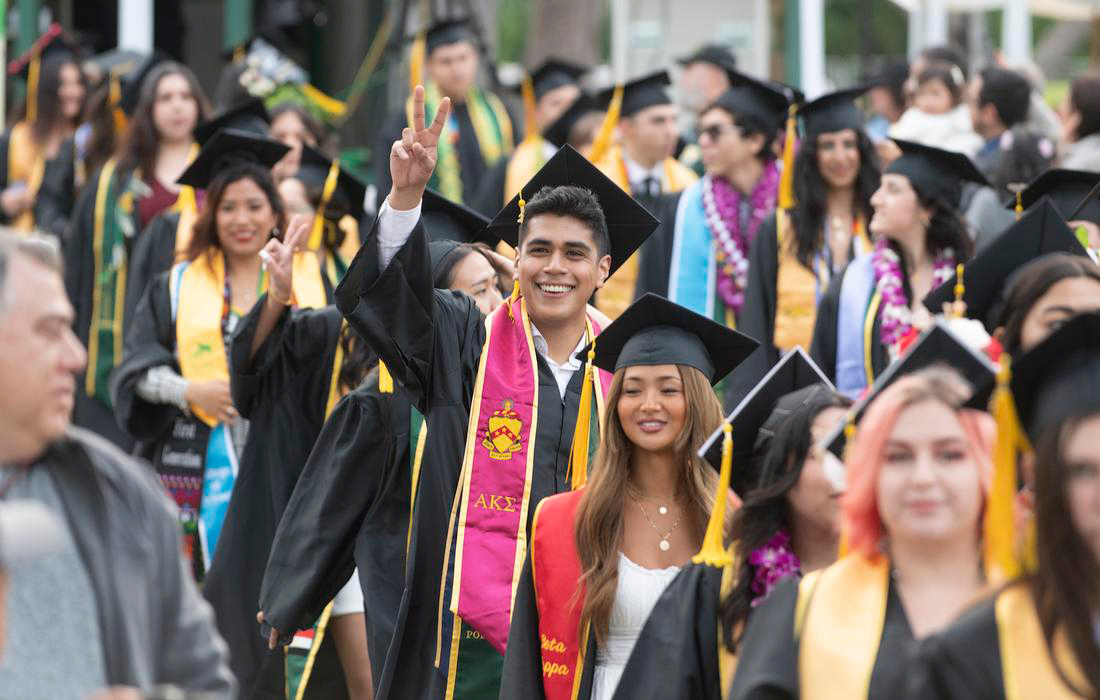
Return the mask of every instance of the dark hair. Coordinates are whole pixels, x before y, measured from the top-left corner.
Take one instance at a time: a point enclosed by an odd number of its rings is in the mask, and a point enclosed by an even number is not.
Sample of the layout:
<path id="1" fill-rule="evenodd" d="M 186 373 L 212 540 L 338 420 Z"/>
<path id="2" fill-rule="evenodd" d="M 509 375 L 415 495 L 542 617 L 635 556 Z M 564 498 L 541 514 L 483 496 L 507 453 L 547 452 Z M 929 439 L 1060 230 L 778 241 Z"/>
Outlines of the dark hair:
<path id="1" fill-rule="evenodd" d="M 1021 350 L 1023 324 L 1030 311 L 1053 286 L 1064 279 L 1075 278 L 1090 278 L 1100 283 L 1100 268 L 1088 258 L 1065 253 L 1053 253 L 1031 261 L 1015 273 L 1007 283 L 998 325 L 1004 328 L 1001 344 L 1005 352 L 1017 358 Z"/>
<path id="2" fill-rule="evenodd" d="M 878 88 L 887 92 L 899 112 L 904 111 L 908 101 L 906 91 L 909 75 L 909 63 L 903 59 L 898 59 L 887 62 L 877 75 L 869 75 L 864 82 L 872 89 Z"/>
<path id="3" fill-rule="evenodd" d="M 700 117 L 705 114 L 715 109 L 721 110 L 730 116 L 734 126 L 740 130 L 741 137 L 746 138 L 760 133 L 764 138 L 760 151 L 755 155 L 762 163 L 768 163 L 776 159 L 775 153 L 772 146 L 778 130 L 776 124 L 767 122 L 753 115 L 736 112 L 724 104 L 714 103 L 706 108 L 700 113 Z"/>
<path id="4" fill-rule="evenodd" d="M 288 113 L 296 115 L 301 121 L 306 130 L 313 139 L 316 147 L 323 149 L 326 145 L 328 133 L 323 124 L 319 121 L 304 107 L 297 103 L 288 101 L 280 104 L 269 110 L 270 121 L 271 125 L 281 116 Z"/>
<path id="5" fill-rule="evenodd" d="M 236 182 L 246 179 L 252 180 L 264 193 L 276 216 L 276 228 L 281 232 L 285 230 L 286 224 L 285 206 L 274 185 L 269 169 L 251 161 L 237 161 L 221 169 L 205 189 L 203 205 L 194 224 L 192 237 L 184 258 L 193 261 L 200 255 L 210 249 L 220 249 L 216 220 L 217 210 L 228 186 Z"/>
<path id="6" fill-rule="evenodd" d="M 460 243 L 441 261 L 439 267 L 434 270 L 433 288 L 438 289 L 449 289 L 453 283 L 456 270 L 460 263 L 472 254 L 481 255 L 492 267 L 493 261 L 488 254 L 488 247 L 483 243 Z"/>
<path id="7" fill-rule="evenodd" d="M 114 113 L 110 100 L 110 81 L 105 81 L 93 89 L 85 103 L 84 122 L 90 125 L 90 132 L 84 147 L 83 160 L 84 173 L 92 174 L 99 170 L 115 154 L 120 136 L 116 132 Z"/>
<path id="8" fill-rule="evenodd" d="M 208 102 L 196 77 L 190 68 L 173 61 L 167 61 L 157 65 L 151 70 L 142 83 L 138 103 L 122 142 L 119 154 L 119 172 L 129 173 L 139 168 L 145 173 L 150 173 L 154 168 L 159 143 L 159 139 L 153 119 L 153 114 L 157 89 L 162 79 L 169 75 L 181 75 L 188 82 L 192 95 L 198 105 L 198 122 L 208 118 L 210 110 Z"/>
<path id="9" fill-rule="evenodd" d="M 832 407 L 848 408 L 852 401 L 834 391 L 817 391 L 809 400 L 790 414 L 777 430 L 764 454 L 754 457 L 760 468 L 752 470 L 759 474 L 755 484 L 734 516 L 731 538 L 738 545 L 735 560 L 739 568 L 733 590 L 721 601 L 719 615 L 725 645 L 730 652 L 736 653 L 754 594 L 752 590 L 754 571 L 749 562 L 751 553 L 765 544 L 780 530 L 791 531 L 792 521 L 787 495 L 799 481 L 804 463 L 812 446 L 811 426 L 821 412 Z"/>
<path id="10" fill-rule="evenodd" d="M 978 99 L 979 106 L 992 104 L 1000 120 L 1006 128 L 1011 128 L 1027 119 L 1031 98 L 1031 85 L 1025 77 L 1016 71 L 995 67 L 987 67 L 980 73 L 981 83 Z"/>
<path id="11" fill-rule="evenodd" d="M 816 138 L 806 138 L 802 142 L 794 162 L 793 179 L 794 187 L 799 196 L 797 204 L 791 212 L 792 225 L 795 233 L 793 240 L 794 251 L 798 260 L 809 269 L 813 269 L 813 258 L 823 245 L 823 226 L 825 222 L 828 188 L 818 169 Z M 867 224 L 873 215 L 870 199 L 879 186 L 881 174 L 878 164 L 878 157 L 866 132 L 861 129 L 855 129 L 860 160 L 860 166 L 854 186 L 854 206 Z"/>
<path id="12" fill-rule="evenodd" d="M 324 232 L 322 242 L 325 247 L 330 250 L 337 250 L 342 246 L 348 234 L 338 224 L 347 215 L 353 212 L 347 197 L 340 188 L 336 188 L 331 194 L 328 204 L 323 213 L 323 220 Z M 308 182 L 298 177 L 292 177 L 302 184 L 307 200 L 316 213 L 320 208 L 323 193 L 323 184 Z"/>
<path id="13" fill-rule="evenodd" d="M 377 362 L 378 358 L 370 348 L 348 324 L 344 323 L 340 327 L 339 344 L 343 352 L 343 360 L 339 369 L 338 378 L 339 385 L 342 391 L 349 392 L 357 388 L 364 380 Z"/>
<path id="14" fill-rule="evenodd" d="M 1084 418 L 1100 413 L 1100 406 L 1093 406 L 1087 412 L 1072 417 L 1053 428 L 1046 430 L 1037 442 L 1035 496 L 1036 548 L 1039 560 L 1035 571 L 1028 579 L 1040 625 L 1048 650 L 1054 650 L 1054 633 L 1065 634 L 1089 688 L 1077 688 L 1070 680 L 1055 654 L 1050 654 L 1057 672 L 1064 684 L 1082 697 L 1095 697 L 1100 687 L 1100 649 L 1097 645 L 1093 623 L 1100 606 L 1096 591 L 1100 578 L 1100 563 L 1074 524 L 1066 493 L 1071 467 L 1063 458 L 1063 444 Z"/>
<path id="15" fill-rule="evenodd" d="M 610 239 L 605 217 L 598 198 L 592 191 L 585 188 L 569 185 L 563 185 L 554 187 L 544 187 L 526 202 L 524 212 L 524 219 L 519 228 L 519 244 L 522 246 L 530 220 L 541 214 L 551 214 L 570 217 L 578 220 L 588 228 L 592 235 L 598 258 L 608 254 L 610 250 Z"/>
<path id="16" fill-rule="evenodd" d="M 1000 154 L 992 172 L 988 173 L 990 180 L 1000 199 L 1006 199 L 1012 195 L 1009 185 L 1030 182 L 1050 168 L 1055 150 L 1053 142 L 1045 136 L 1031 132 L 1024 124 L 1018 124 L 1002 135 L 999 146 Z"/>
<path id="17" fill-rule="evenodd" d="M 920 55 L 929 63 L 934 62 L 944 63 L 958 67 L 962 73 L 964 82 L 967 79 L 968 71 L 967 61 L 963 52 L 957 47 L 946 45 L 939 45 L 926 48 L 921 51 Z"/>
<path id="18" fill-rule="evenodd" d="M 1095 133 L 1100 133 L 1100 73 L 1093 72 L 1075 78 L 1071 84 L 1069 96 L 1071 107 L 1080 113 L 1081 119 L 1076 129 L 1075 137 L 1079 140 Z"/>
<path id="19" fill-rule="evenodd" d="M 61 72 L 63 67 L 69 65 L 74 67 L 85 90 L 85 104 L 87 100 L 88 83 L 75 57 L 65 56 L 48 58 L 42 61 L 37 91 L 35 120 L 30 128 L 35 142 L 44 143 L 49 137 L 57 122 L 63 118 L 58 93 L 61 83 Z M 69 126 L 75 128 L 80 122 L 84 106 L 82 105 L 80 111 Z"/>
<path id="20" fill-rule="evenodd" d="M 917 77 L 918 86 L 934 81 L 939 81 L 948 89 L 955 104 L 961 100 L 964 84 L 958 80 L 962 77 L 961 69 L 949 63 L 938 62 L 928 65 Z"/>

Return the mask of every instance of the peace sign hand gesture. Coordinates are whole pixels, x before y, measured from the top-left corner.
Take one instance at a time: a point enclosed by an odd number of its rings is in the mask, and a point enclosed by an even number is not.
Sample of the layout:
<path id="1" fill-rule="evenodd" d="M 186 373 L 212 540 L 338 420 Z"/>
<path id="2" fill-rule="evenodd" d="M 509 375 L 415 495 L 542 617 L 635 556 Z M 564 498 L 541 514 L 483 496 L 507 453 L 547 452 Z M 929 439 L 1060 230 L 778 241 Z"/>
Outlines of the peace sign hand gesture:
<path id="1" fill-rule="evenodd" d="M 302 248 L 311 232 L 312 224 L 310 217 L 299 214 L 292 218 L 283 241 L 273 238 L 269 241 L 259 255 L 263 261 L 263 266 L 268 275 L 268 302 L 280 305 L 287 305 L 291 299 L 293 276 L 293 254 Z"/>
<path id="2" fill-rule="evenodd" d="M 390 159 L 390 168 L 393 186 L 390 195 L 390 206 L 397 210 L 411 210 L 419 203 L 436 164 L 438 142 L 450 110 L 450 100 L 446 97 L 440 102 L 431 126 L 425 127 L 425 94 L 423 86 L 416 86 L 413 95 L 413 128 L 404 128 L 401 140 L 395 141 L 391 148 Z"/>

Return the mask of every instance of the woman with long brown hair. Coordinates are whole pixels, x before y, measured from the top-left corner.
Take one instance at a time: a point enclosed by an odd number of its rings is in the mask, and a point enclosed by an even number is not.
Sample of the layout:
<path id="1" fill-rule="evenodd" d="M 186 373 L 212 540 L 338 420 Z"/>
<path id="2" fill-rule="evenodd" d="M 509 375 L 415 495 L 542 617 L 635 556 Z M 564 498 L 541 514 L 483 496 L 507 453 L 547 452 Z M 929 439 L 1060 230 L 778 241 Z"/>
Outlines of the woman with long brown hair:
<path id="1" fill-rule="evenodd" d="M 137 106 L 117 155 L 90 179 L 81 194 L 72 218 L 65 253 L 66 288 L 76 311 L 75 331 L 89 351 L 89 364 L 76 395 L 74 423 L 94 431 L 121 446 L 129 448 L 132 440 L 116 426 L 108 388 L 108 376 L 121 360 L 123 339 L 129 324 L 125 307 L 130 261 L 136 243 L 149 220 L 173 205 L 194 210 L 196 205 L 193 188 L 175 184 L 196 152 L 191 131 L 208 112 L 207 102 L 192 71 L 181 64 L 149 58 L 133 79 L 139 85 Z"/>
<path id="2" fill-rule="evenodd" d="M 1037 567 L 967 613 L 943 633 L 924 644 L 910 686 L 911 698 L 1096 698 L 1100 690 L 1100 649 L 1095 626 L 1100 608 L 1100 403 L 1100 313 L 1080 314 L 1019 359 L 1011 384 L 1020 419 L 1035 449 L 1035 524 Z"/>
<path id="3" fill-rule="evenodd" d="M 757 346 L 754 340 L 650 293 L 633 304 L 589 348 L 589 358 L 596 367 L 613 372 L 601 436 L 588 486 L 544 500 L 535 512 L 528 561 L 517 590 L 500 698 L 611 698 L 644 621 L 669 581 L 700 549 L 714 499 L 718 474 L 696 453 L 722 421 L 721 406 L 712 387 Z"/>

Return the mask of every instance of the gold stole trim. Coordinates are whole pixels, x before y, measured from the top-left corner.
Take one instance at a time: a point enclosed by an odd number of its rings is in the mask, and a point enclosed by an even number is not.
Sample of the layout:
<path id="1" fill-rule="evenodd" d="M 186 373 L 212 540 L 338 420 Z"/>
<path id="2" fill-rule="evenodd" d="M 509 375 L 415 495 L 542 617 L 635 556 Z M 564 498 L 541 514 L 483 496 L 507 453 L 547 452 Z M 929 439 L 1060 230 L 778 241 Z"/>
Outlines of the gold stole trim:
<path id="1" fill-rule="evenodd" d="M 1024 584 L 1017 584 L 1006 589 L 999 594 L 994 604 L 1006 700 L 1029 700 L 1033 698 L 1043 698 L 1048 700 L 1075 699 L 1081 697 L 1069 689 L 1061 679 L 1054 664 L 1036 613 L 1030 587 Z M 1057 657 L 1059 666 L 1073 684 L 1081 688 L 1089 686 L 1074 656 L 1065 634 L 1058 629 L 1053 636 L 1053 653 Z"/>
<path id="2" fill-rule="evenodd" d="M 174 249 L 176 261 L 181 261 L 185 259 L 193 237 L 193 227 L 198 215 L 197 195 L 193 187 L 185 185 L 180 188 L 176 201 L 170 209 L 179 213 L 179 217 L 177 225 Z M 200 149 L 198 143 L 193 143 L 189 151 L 188 164 L 194 161 Z"/>
<path id="3" fill-rule="evenodd" d="M 791 229 L 789 213 L 783 210 L 776 210 L 777 261 L 776 291 L 773 345 L 783 353 L 797 346 L 810 348 L 816 317 L 816 294 L 819 283 L 823 289 L 828 284 L 829 272 L 823 260 L 822 269 L 817 272 L 807 269 L 797 257 L 791 244 L 792 240 L 788 233 Z"/>
<path id="4" fill-rule="evenodd" d="M 717 636 L 718 644 L 717 650 L 721 693 L 721 697 L 727 698 L 738 665 L 738 656 L 728 650 L 724 642 L 725 635 L 722 623 L 719 619 Z M 720 589 L 719 601 L 725 600 L 731 594 L 736 582 L 736 575 L 739 568 L 734 549 L 734 544 L 732 542 L 728 549 L 732 562 L 727 566 L 723 567 Z M 733 630 L 730 634 L 736 634 L 738 630 Z"/>
<path id="5" fill-rule="evenodd" d="M 229 382 L 228 361 L 221 326 L 224 305 L 225 259 L 219 250 L 210 249 L 191 262 L 184 270 L 181 277 L 176 318 L 176 333 L 179 363 L 182 376 L 192 382 L 218 380 Z M 215 426 L 219 420 L 192 402 L 190 407 L 193 414 L 209 426 Z"/>
<path id="6" fill-rule="evenodd" d="M 34 211 L 34 203 L 44 175 L 46 160 L 41 148 L 34 141 L 30 125 L 25 121 L 20 121 L 11 129 L 8 148 L 8 184 L 20 181 L 26 183 L 27 191 L 32 200 L 32 204 L 11 222 L 10 226 L 18 231 L 30 232 L 35 228 Z"/>
<path id="7" fill-rule="evenodd" d="M 863 350 L 864 348 L 864 363 L 866 375 L 866 386 L 870 387 L 874 382 L 875 376 L 873 365 L 873 348 L 876 341 L 874 334 L 874 327 L 881 301 L 881 293 L 876 289 L 873 294 L 865 316 Z"/>
<path id="8" fill-rule="evenodd" d="M 796 623 L 800 607 L 805 610 L 800 627 L 798 664 L 800 693 L 803 700 L 851 700 L 855 698 L 866 698 L 884 627 L 889 585 L 889 565 L 885 557 L 877 557 L 874 561 L 853 553 L 824 570 L 817 576 L 808 576 L 799 587 L 799 601 L 796 610 Z"/>
<path id="9" fill-rule="evenodd" d="M 330 601 L 323 611 L 318 621 L 308 656 L 300 678 L 294 700 L 303 700 L 317 655 L 321 648 L 333 610 L 334 602 Z"/>
<path id="10" fill-rule="evenodd" d="M 102 266 L 107 195 L 111 181 L 114 176 L 117 163 L 113 157 L 103 166 L 97 185 L 93 217 L 93 255 L 92 308 L 88 342 L 88 359 L 85 377 L 85 389 L 88 396 L 95 396 L 99 349 L 99 325 L 102 321 L 103 287 L 99 282 L 106 273 Z M 115 310 L 112 317 L 114 345 L 113 350 L 113 358 L 116 363 L 121 361 L 123 354 L 123 323 L 127 265 L 124 257 L 118 267 L 115 283 Z"/>

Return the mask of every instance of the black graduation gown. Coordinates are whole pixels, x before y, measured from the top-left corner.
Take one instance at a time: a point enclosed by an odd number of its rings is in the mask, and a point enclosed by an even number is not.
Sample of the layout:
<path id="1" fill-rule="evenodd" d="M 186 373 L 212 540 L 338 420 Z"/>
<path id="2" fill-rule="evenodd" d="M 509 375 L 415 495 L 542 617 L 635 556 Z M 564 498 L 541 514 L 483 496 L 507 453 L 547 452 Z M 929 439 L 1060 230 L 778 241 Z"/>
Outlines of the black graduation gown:
<path id="1" fill-rule="evenodd" d="M 35 225 L 41 231 L 55 235 L 64 243 L 69 221 L 76 201 L 75 180 L 75 166 L 76 160 L 75 141 L 71 138 L 62 143 L 55 157 L 46 160 L 41 183 L 32 207 Z M 5 132 L 0 138 L 0 190 L 7 188 L 10 183 L 8 171 L 10 132 Z M 0 223 L 9 224 L 9 218 L 0 209 Z"/>
<path id="2" fill-rule="evenodd" d="M 673 579 L 656 603 L 638 637 L 613 698 L 624 700 L 651 698 L 655 700 L 722 700 L 721 677 L 718 658 L 718 620 L 723 569 L 703 564 L 688 563 Z"/>
<path id="3" fill-rule="evenodd" d="M 357 389 L 340 400 L 325 423 L 284 512 L 272 545 L 259 599 L 267 621 L 282 632 L 309 627 L 353 574 L 356 565 L 364 598 L 370 662 L 373 678 L 380 678 L 394 630 L 404 588 L 405 559 L 410 509 L 411 457 L 416 436 L 410 436 L 410 403 L 402 393 L 379 393 L 376 370 Z"/>
<path id="4" fill-rule="evenodd" d="M 656 198 L 642 195 L 634 197 L 656 217 L 660 224 L 653 234 L 640 247 L 638 274 L 635 290 L 635 300 L 648 293 L 652 293 L 667 297 L 670 277 L 670 268 L 675 237 L 675 216 L 682 192 L 662 194 Z"/>
<path id="5" fill-rule="evenodd" d="M 65 263 L 64 277 L 68 296 L 75 312 L 74 331 L 84 347 L 88 348 L 93 302 L 94 218 L 97 188 L 100 175 L 98 171 L 81 191 L 69 223 L 69 228 L 63 250 Z M 128 452 L 134 445 L 132 434 L 121 428 L 116 418 L 116 409 L 87 394 L 84 386 L 82 373 L 78 378 L 78 385 L 74 399 L 73 424 L 96 433 Z M 123 320 L 123 334 L 127 335 L 135 317 L 133 313 L 127 313 Z M 138 226 L 138 213 L 135 205 L 133 216 L 135 231 Z M 163 293 L 167 299 L 167 284 Z M 134 313 L 138 305 L 134 303 Z"/>
<path id="6" fill-rule="evenodd" d="M 965 613 L 947 629 L 922 641 L 908 680 L 906 697 L 912 700 L 935 698 L 942 700 L 1002 700 L 1005 696 L 1004 680 L 995 607 L 996 597 L 980 603 Z"/>
<path id="7" fill-rule="evenodd" d="M 793 632 L 799 580 L 788 580 L 778 585 L 765 602 L 751 612 L 739 650 L 738 666 L 729 695 L 729 700 L 746 700 L 799 698 L 799 646 Z M 904 690 L 907 670 L 915 653 L 916 642 L 895 587 L 891 581 L 888 593 L 884 627 L 869 683 L 868 700 L 896 700 Z M 810 682 L 829 683 L 829 679 L 814 679 Z"/>
<path id="8" fill-rule="evenodd" d="M 538 611 L 532 578 L 531 559 L 529 550 L 516 593 L 501 685 L 500 700 L 540 700 L 545 697 L 543 685 L 543 665 Z M 586 643 L 585 660 L 576 696 L 577 700 L 587 700 L 591 697 L 597 650 L 595 635 L 590 634 Z"/>
<path id="9" fill-rule="evenodd" d="M 406 573 L 406 589 L 383 676 L 376 680 L 376 698 L 400 700 L 443 697 L 446 669 L 434 669 L 442 565 L 445 559 L 449 517 L 462 464 L 474 384 L 485 338 L 484 319 L 471 299 L 459 293 L 433 289 L 427 236 L 421 221 L 384 272 L 380 272 L 376 222 L 336 292 L 337 304 L 349 323 L 386 364 L 395 381 L 424 416 L 429 427 L 418 486 Z M 539 356 L 539 407 L 528 523 L 528 532 L 537 503 L 544 497 L 569 489 L 568 462 L 584 371 L 574 372 L 563 402 L 555 378 Z"/>
<path id="10" fill-rule="evenodd" d="M 841 292 L 843 280 L 848 266 L 842 272 L 833 276 L 828 289 L 818 307 L 810 353 L 811 357 L 829 379 L 835 384 L 838 340 L 838 323 Z M 889 352 L 881 341 L 881 314 L 874 319 L 871 337 L 871 364 L 874 377 L 878 377 L 890 363 Z"/>
<path id="11" fill-rule="evenodd" d="M 203 595 L 214 609 L 219 631 L 229 646 L 232 667 L 243 698 L 281 698 L 285 695 L 282 650 L 269 651 L 256 621 L 263 572 L 280 518 L 323 424 L 341 323 L 339 312 L 331 306 L 320 309 L 286 311 L 253 360 L 249 361 L 249 352 L 266 299 L 264 294 L 235 330 L 228 358 L 234 407 L 251 423 L 239 464 L 239 469 L 215 552 L 203 585 Z M 310 697 L 328 697 L 316 694 L 329 682 L 332 691 L 346 691 L 346 683 L 337 663 L 335 675 L 315 671 L 308 687 Z M 336 658 L 331 644 L 324 644 L 321 652 Z"/>
<path id="12" fill-rule="evenodd" d="M 467 199 L 468 206 L 486 216 L 492 218 L 503 208 L 508 169 L 510 162 L 509 156 L 500 159 L 487 170 L 472 198 Z"/>
<path id="13" fill-rule="evenodd" d="M 127 317 L 131 317 L 150 282 L 158 275 L 171 269 L 175 261 L 175 249 L 176 231 L 180 216 L 179 212 L 165 211 L 153 218 L 138 237 L 133 246 L 128 265 L 125 311 Z"/>

